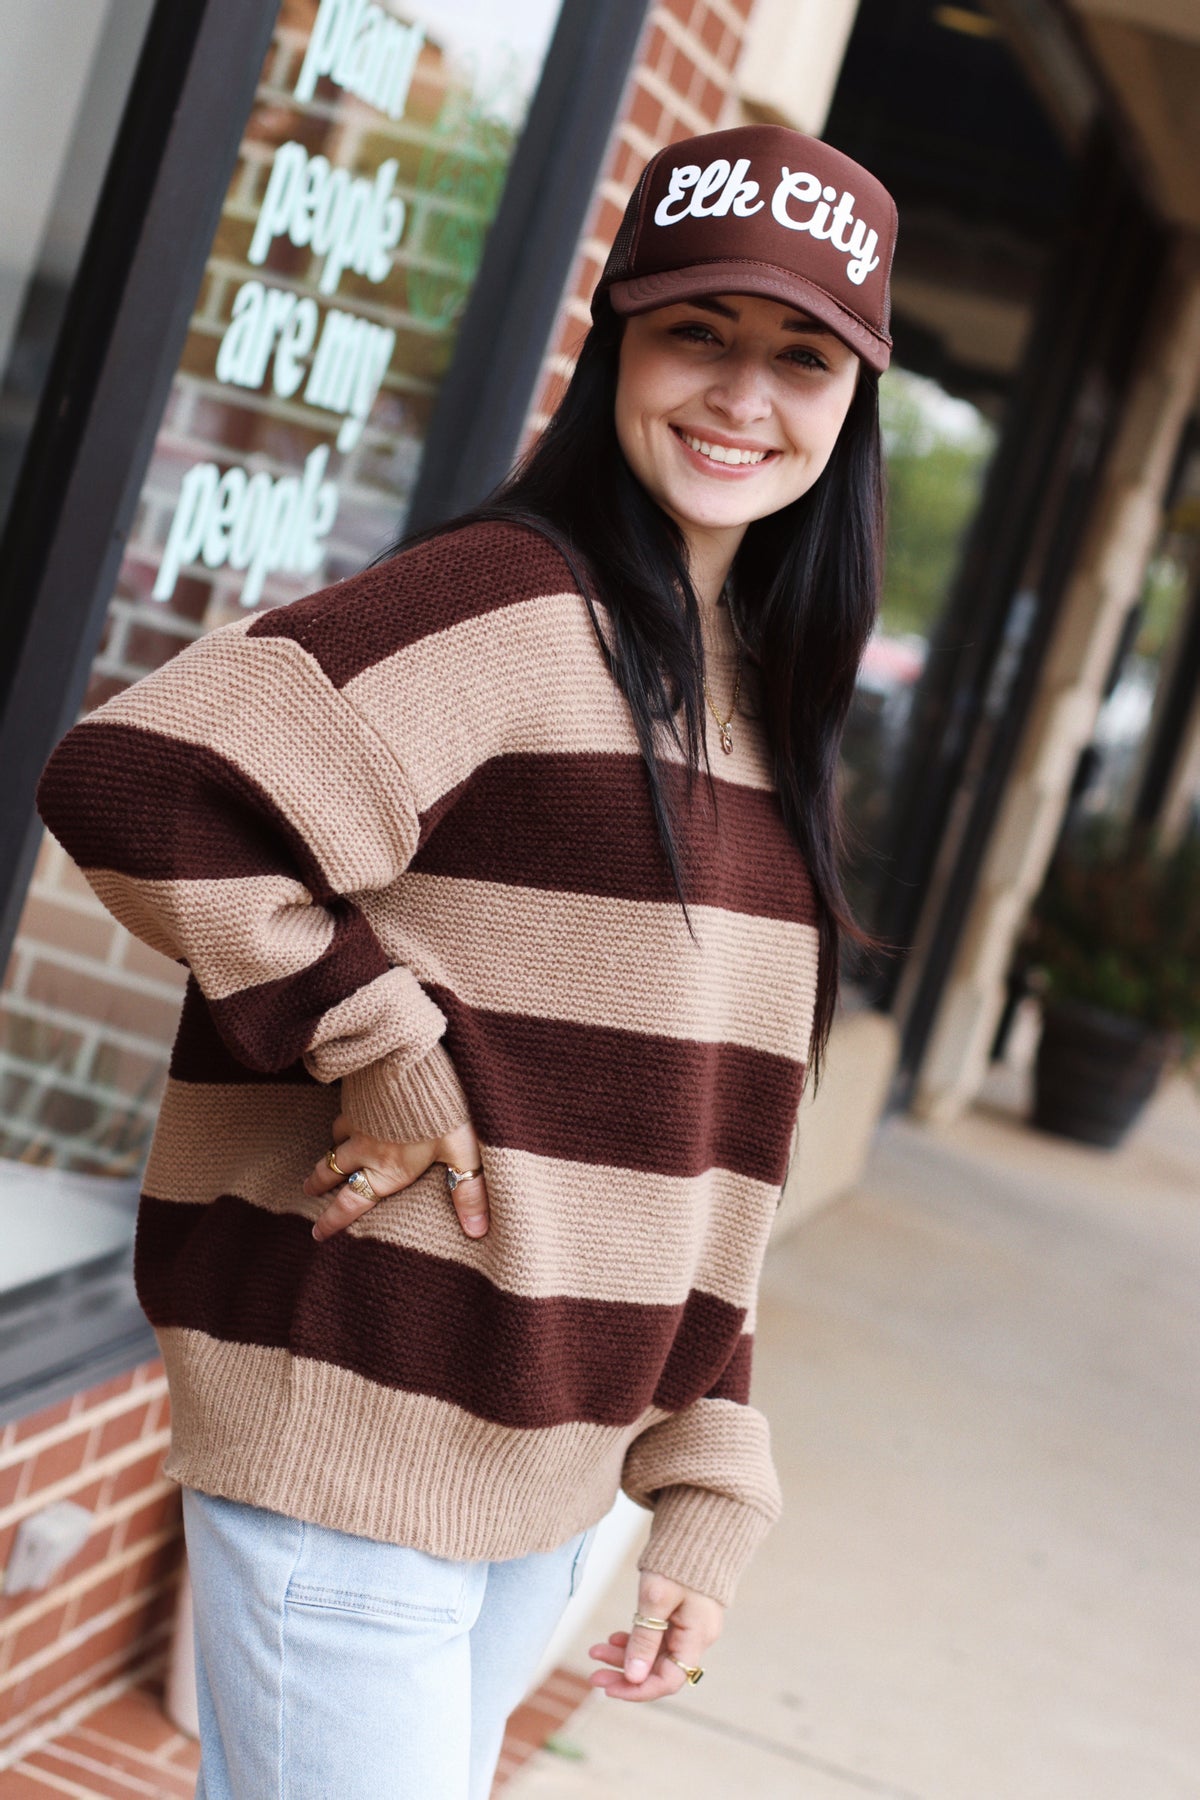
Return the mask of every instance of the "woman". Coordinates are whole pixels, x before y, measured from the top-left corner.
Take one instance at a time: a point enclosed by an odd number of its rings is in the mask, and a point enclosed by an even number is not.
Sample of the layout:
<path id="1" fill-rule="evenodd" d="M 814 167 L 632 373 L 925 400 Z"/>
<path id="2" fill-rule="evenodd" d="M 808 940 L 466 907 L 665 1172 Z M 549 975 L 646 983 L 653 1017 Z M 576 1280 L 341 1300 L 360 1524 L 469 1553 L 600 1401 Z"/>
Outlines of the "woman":
<path id="1" fill-rule="evenodd" d="M 742 1568 L 781 1508 L 764 1421 L 747 1403 L 757 1281 L 807 1069 L 817 1070 L 836 1001 L 838 931 L 852 930 L 839 884 L 835 773 L 840 732 L 875 609 L 881 500 L 875 378 L 889 358 L 887 288 L 896 214 L 880 184 L 830 147 L 779 127 L 751 127 L 690 140 L 658 153 L 640 179 L 593 303 L 594 324 L 561 407 L 539 444 L 491 503 L 330 590 L 217 630 L 74 728 L 50 761 L 38 797 L 47 822 L 130 930 L 189 967 L 188 988 L 137 1226 L 136 1280 L 168 1367 L 174 1424 L 166 1471 L 181 1482 L 196 1610 L 205 1800 L 314 1796 L 483 1800 L 509 1710 L 520 1698 L 618 1486 L 653 1511 L 632 1626 L 593 1648 L 595 1685 L 616 1699 L 652 1700 L 697 1680 Z"/>

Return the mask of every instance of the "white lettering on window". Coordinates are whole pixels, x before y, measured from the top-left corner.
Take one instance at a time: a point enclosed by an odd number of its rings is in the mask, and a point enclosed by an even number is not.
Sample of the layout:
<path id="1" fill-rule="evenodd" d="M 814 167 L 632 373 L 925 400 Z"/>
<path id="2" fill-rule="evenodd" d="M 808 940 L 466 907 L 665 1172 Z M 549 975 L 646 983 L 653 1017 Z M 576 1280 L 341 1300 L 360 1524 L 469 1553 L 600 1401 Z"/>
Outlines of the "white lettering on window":
<path id="1" fill-rule="evenodd" d="M 248 608 L 259 600 L 267 575 L 279 571 L 297 575 L 313 573 L 320 565 L 327 537 L 338 511 L 337 484 L 324 478 L 330 452 L 328 445 L 320 445 L 308 455 L 301 477 L 287 476 L 275 480 L 263 470 L 252 475 L 236 464 L 221 475 L 215 463 L 198 463 L 185 473 L 153 591 L 155 599 L 169 599 L 183 566 L 200 560 L 210 570 L 224 566 L 247 571 L 239 601 Z"/>
<path id="2" fill-rule="evenodd" d="M 405 223 L 405 201 L 392 192 L 399 165 L 395 158 L 381 164 L 373 177 L 352 177 L 345 169 L 332 169 L 324 156 L 310 157 L 302 144 L 291 140 L 277 149 L 247 255 L 250 264 L 262 264 L 274 239 L 285 236 L 298 247 L 309 246 L 326 260 L 318 283 L 319 292 L 332 296 L 347 268 L 376 283 L 389 275 Z"/>
<path id="3" fill-rule="evenodd" d="M 312 100 L 318 79 L 325 76 L 396 120 L 402 116 L 424 38 L 421 24 L 404 24 L 390 16 L 382 7 L 364 0 L 322 0 L 294 92 L 301 101 Z"/>

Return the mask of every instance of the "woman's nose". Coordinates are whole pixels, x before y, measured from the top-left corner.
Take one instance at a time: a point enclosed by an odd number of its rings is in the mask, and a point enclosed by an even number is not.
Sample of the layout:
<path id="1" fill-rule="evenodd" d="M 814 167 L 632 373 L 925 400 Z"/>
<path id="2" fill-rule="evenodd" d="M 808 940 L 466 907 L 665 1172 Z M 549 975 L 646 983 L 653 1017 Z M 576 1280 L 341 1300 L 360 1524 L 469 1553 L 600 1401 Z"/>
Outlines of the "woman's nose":
<path id="1" fill-rule="evenodd" d="M 748 360 L 727 364 L 706 391 L 706 399 L 711 407 L 732 423 L 744 426 L 767 417 L 771 409 L 768 385 L 760 369 Z"/>

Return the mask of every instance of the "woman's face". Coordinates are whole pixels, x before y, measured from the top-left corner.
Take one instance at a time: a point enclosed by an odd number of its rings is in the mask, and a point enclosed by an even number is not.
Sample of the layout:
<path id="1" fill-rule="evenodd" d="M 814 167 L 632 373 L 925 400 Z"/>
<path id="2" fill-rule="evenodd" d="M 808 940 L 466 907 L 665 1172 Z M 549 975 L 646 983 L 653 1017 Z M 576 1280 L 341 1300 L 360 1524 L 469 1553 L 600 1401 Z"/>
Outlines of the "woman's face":
<path id="1" fill-rule="evenodd" d="M 618 440 L 631 469 L 658 504 L 679 525 L 689 543 L 711 538 L 735 550 L 747 525 L 793 502 L 814 484 L 825 467 L 850 406 L 859 371 L 859 358 L 826 327 L 791 306 L 757 297 L 721 293 L 628 317 L 621 344 L 615 415 Z"/>

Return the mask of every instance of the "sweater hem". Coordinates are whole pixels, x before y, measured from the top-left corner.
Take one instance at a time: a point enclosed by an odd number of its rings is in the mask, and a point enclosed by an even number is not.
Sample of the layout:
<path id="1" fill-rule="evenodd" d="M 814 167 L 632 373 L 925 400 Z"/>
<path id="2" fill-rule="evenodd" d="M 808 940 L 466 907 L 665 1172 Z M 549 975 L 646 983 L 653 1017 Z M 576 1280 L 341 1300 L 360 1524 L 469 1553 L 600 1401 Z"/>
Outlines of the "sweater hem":
<path id="1" fill-rule="evenodd" d="M 552 1549 L 605 1516 L 616 1498 L 625 1449 L 647 1420 L 623 1428 L 580 1424 L 531 1429 L 502 1427 L 432 1397 L 380 1386 L 337 1366 L 272 1348 L 220 1341 L 185 1327 L 159 1327 L 156 1332 L 166 1368 L 172 1409 L 172 1434 L 163 1474 L 182 1485 L 378 1541 L 401 1544 L 456 1561 L 498 1561 Z"/>

